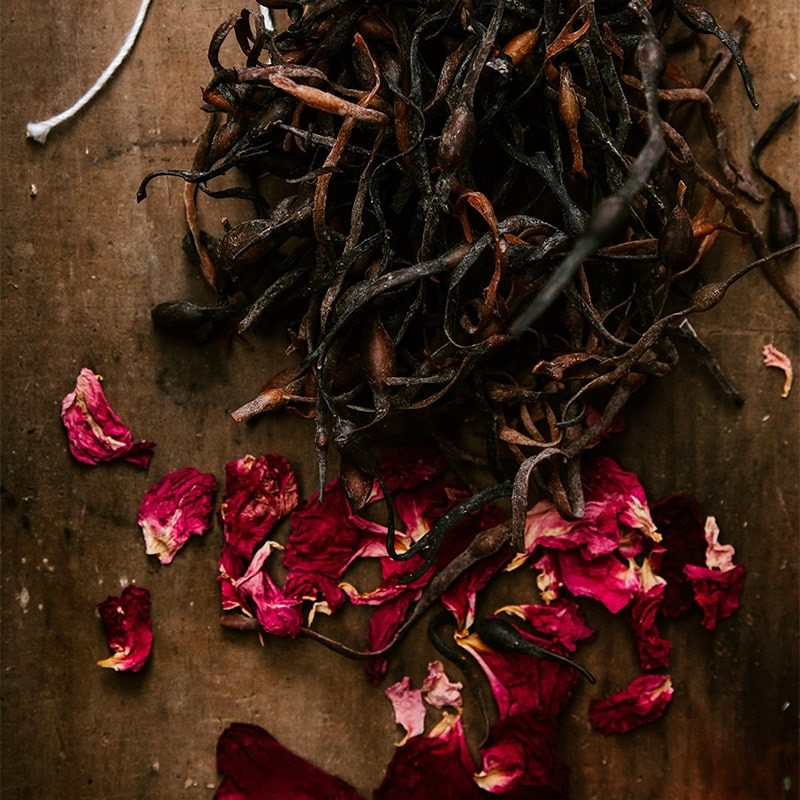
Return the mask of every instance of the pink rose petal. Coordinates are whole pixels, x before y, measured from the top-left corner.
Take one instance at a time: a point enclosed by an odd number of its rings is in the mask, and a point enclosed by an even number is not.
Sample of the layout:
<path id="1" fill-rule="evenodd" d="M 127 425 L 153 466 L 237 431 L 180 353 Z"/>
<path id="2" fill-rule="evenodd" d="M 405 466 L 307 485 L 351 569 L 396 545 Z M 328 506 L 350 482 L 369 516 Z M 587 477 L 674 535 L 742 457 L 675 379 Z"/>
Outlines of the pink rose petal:
<path id="1" fill-rule="evenodd" d="M 393 706 L 395 722 L 405 730 L 405 735 L 397 746 L 402 746 L 410 738 L 421 735 L 424 731 L 426 711 L 422 695 L 422 689 L 412 689 L 410 685 L 410 678 L 406 675 L 402 680 L 388 687 L 385 692 Z"/>
<path id="2" fill-rule="evenodd" d="M 624 733 L 656 720 L 662 716 L 672 697 L 674 691 L 669 676 L 657 674 L 643 674 L 634 679 L 625 689 L 604 699 L 591 701 L 589 709 L 590 720 L 593 727 L 604 734 Z"/>
<path id="3" fill-rule="evenodd" d="M 277 543 L 268 540 L 257 551 L 243 576 L 235 582 L 233 587 L 237 597 L 242 598 L 242 606 L 254 612 L 256 618 L 266 632 L 273 635 L 294 637 L 300 632 L 303 622 L 299 599 L 288 597 L 277 586 L 267 572 L 266 564 Z"/>
<path id="4" fill-rule="evenodd" d="M 141 503 L 138 514 L 138 523 L 142 530 L 148 555 L 156 555 L 162 564 L 169 564 L 192 535 L 202 535 L 209 529 L 212 512 L 212 497 L 218 486 L 214 474 L 201 472 L 193 467 L 186 467 L 165 475 L 149 489 Z"/>
<path id="5" fill-rule="evenodd" d="M 110 596 L 97 606 L 98 611 L 104 627 L 109 648 L 113 651 L 113 655 L 103 660 L 97 662 L 99 666 L 120 671 L 140 671 L 145 664 L 151 651 L 153 637 L 152 636 L 150 611 L 151 605 L 150 595 L 147 589 L 128 584 L 123 590 L 120 597 Z"/>
<path id="6" fill-rule="evenodd" d="M 342 780 L 325 772 L 289 750 L 263 729 L 251 724 L 233 723 L 221 735 L 217 744 L 217 769 L 224 777 L 214 796 L 216 800 L 363 800 L 362 796 L 351 786 Z"/>
<path id="7" fill-rule="evenodd" d="M 782 391 L 781 397 L 786 398 L 790 395 L 793 379 L 793 373 L 791 359 L 776 348 L 773 344 L 769 343 L 763 347 L 763 362 L 765 366 L 781 369 L 784 373 L 784 385 Z"/>
<path id="8" fill-rule="evenodd" d="M 460 710 L 462 703 L 461 691 L 463 688 L 463 684 L 450 681 L 444 670 L 442 662 L 438 660 L 428 663 L 428 673 L 421 687 L 426 702 L 436 708 L 441 708 L 448 706 Z"/>
<path id="9" fill-rule="evenodd" d="M 719 540 L 720 530 L 713 515 L 706 518 L 704 529 L 704 534 L 707 545 L 705 560 L 706 566 L 710 569 L 717 569 L 722 571 L 726 571 L 734 567 L 733 560 L 735 553 L 734 547 L 730 544 L 724 545 L 719 544 Z"/>
<path id="10" fill-rule="evenodd" d="M 100 383 L 101 377 L 88 368 L 82 368 L 77 379 L 75 389 L 64 397 L 61 408 L 61 417 L 67 432 L 69 449 L 75 459 L 86 464 L 95 465 L 116 460 L 124 460 L 146 469 L 152 459 L 155 443 L 148 440 L 133 441 L 132 434 L 108 403 Z"/>

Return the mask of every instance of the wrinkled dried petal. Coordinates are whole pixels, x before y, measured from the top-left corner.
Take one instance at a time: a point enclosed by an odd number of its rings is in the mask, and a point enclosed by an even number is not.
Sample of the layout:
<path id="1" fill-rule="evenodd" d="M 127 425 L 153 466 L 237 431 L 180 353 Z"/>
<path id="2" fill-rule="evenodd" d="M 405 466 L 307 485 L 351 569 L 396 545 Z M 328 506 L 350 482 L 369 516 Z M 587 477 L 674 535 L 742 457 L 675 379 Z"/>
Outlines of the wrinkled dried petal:
<path id="1" fill-rule="evenodd" d="M 290 513 L 298 504 L 298 489 L 295 475 L 286 458 L 276 454 L 267 454 L 256 458 L 250 454 L 230 462 L 225 467 L 225 494 L 220 510 L 225 538 L 225 547 L 232 555 L 247 560 L 281 518 Z"/>
<path id="2" fill-rule="evenodd" d="M 733 560 L 736 551 L 732 545 L 723 545 L 719 544 L 719 540 L 720 530 L 713 515 L 706 518 L 704 529 L 704 535 L 707 543 L 707 547 L 705 557 L 705 564 L 710 569 L 717 569 L 722 571 L 726 571 L 734 567 Z"/>
<path id="3" fill-rule="evenodd" d="M 243 607 L 252 611 L 264 630 L 272 635 L 296 637 L 304 623 L 300 608 L 301 600 L 287 596 L 282 590 L 278 588 L 267 572 L 267 562 L 274 549 L 281 546 L 267 540 L 255 554 L 245 574 L 234 583 L 234 591 L 240 599 Z"/>
<path id="4" fill-rule="evenodd" d="M 201 472 L 193 467 L 186 467 L 165 475 L 148 490 L 139 508 L 138 523 L 142 530 L 148 555 L 156 555 L 162 564 L 169 564 L 192 535 L 202 535 L 209 529 L 212 512 L 212 499 L 218 485 L 213 474 Z"/>
<path id="5" fill-rule="evenodd" d="M 132 434 L 108 403 L 100 383 L 101 377 L 88 368 L 82 368 L 77 379 L 75 389 L 64 397 L 61 408 L 61 417 L 67 433 L 69 449 L 75 459 L 86 464 L 95 465 L 116 460 L 124 460 L 146 469 L 152 459 L 155 443 L 148 440 L 133 441 Z"/>
<path id="6" fill-rule="evenodd" d="M 421 687 L 426 702 L 436 708 L 441 708 L 448 706 L 460 710 L 462 703 L 461 691 L 464 685 L 459 682 L 451 682 L 445 672 L 441 661 L 436 660 L 428 664 L 428 673 Z"/>
<path id="7" fill-rule="evenodd" d="M 763 347 L 763 362 L 765 366 L 781 369 L 784 373 L 784 385 L 782 391 L 781 397 L 784 398 L 788 397 L 791 390 L 793 379 L 793 373 L 791 359 L 776 348 L 773 344 L 769 343 Z"/>
<path id="8" fill-rule="evenodd" d="M 597 730 L 605 734 L 622 733 L 632 730 L 660 718 L 663 714 L 672 697 L 674 691 L 669 676 L 657 674 L 643 674 L 634 679 L 625 689 L 602 700 L 594 700 L 590 702 L 589 713 L 591 724 Z"/>
<path id="9" fill-rule="evenodd" d="M 426 711 L 422 695 L 422 689 L 412 689 L 410 685 L 410 678 L 406 675 L 402 680 L 388 687 L 384 692 L 393 705 L 395 722 L 405 730 L 405 735 L 397 746 L 402 746 L 410 738 L 421 735 L 424 731 Z"/>
<path id="10" fill-rule="evenodd" d="M 532 712 L 514 715 L 510 718 L 499 721 L 492 729 L 488 742 L 481 750 L 483 769 L 475 778 L 476 783 L 487 792 L 509 798 L 546 798 L 550 800 L 567 800 L 570 794 L 569 781 L 569 768 L 556 752 L 557 730 L 555 719 Z"/>
<path id="11" fill-rule="evenodd" d="M 412 738 L 396 750 L 379 787 L 373 792 L 373 800 L 460 800 L 479 800 L 488 796 L 476 786 L 473 777 L 475 766 L 467 746 L 460 717 L 445 714 L 443 722 L 427 735 Z"/>
<path id="12" fill-rule="evenodd" d="M 220 515 L 223 524 L 224 542 L 219 562 L 219 580 L 223 610 L 231 610 L 243 604 L 234 587 L 235 582 L 242 577 L 255 550 L 279 521 L 296 507 L 298 500 L 298 489 L 295 475 L 288 461 L 281 455 L 267 454 L 257 458 L 250 455 L 230 462 L 225 467 L 226 480 L 225 493 L 220 509 Z"/>
<path id="13" fill-rule="evenodd" d="M 358 557 L 370 555 L 386 555 L 384 543 L 386 529 L 353 514 L 341 484 L 338 480 L 329 484 L 325 489 L 321 503 L 316 493 L 290 516 L 291 532 L 285 548 L 284 563 L 289 570 L 302 570 L 306 572 L 318 572 L 338 579 Z"/>
<path id="14" fill-rule="evenodd" d="M 122 591 L 121 596 L 117 597 L 110 596 L 97 606 L 98 611 L 104 627 L 109 648 L 113 651 L 113 655 L 103 660 L 97 662 L 99 666 L 113 669 L 117 671 L 138 671 L 144 666 L 151 651 L 153 637 L 150 614 L 151 602 L 148 590 L 134 585 L 127 585 Z"/>
<path id="15" fill-rule="evenodd" d="M 635 641 L 641 668 L 647 670 L 665 667 L 669 666 L 669 658 L 672 645 L 670 641 L 662 637 L 656 625 L 656 619 L 659 612 L 666 587 L 666 583 L 660 583 L 653 586 L 648 590 L 637 595 L 629 609 L 629 618 Z"/>
<path id="16" fill-rule="evenodd" d="M 233 723 L 223 732 L 218 740 L 216 754 L 218 770 L 224 777 L 214 796 L 216 800 L 322 800 L 363 800 L 362 796 L 351 786 L 342 780 L 325 772 L 286 748 L 266 731 L 258 726 L 242 723 Z"/>
<path id="17" fill-rule="evenodd" d="M 719 621 L 733 615 L 739 607 L 746 571 L 743 565 L 736 565 L 726 571 L 714 570 L 690 564 L 685 567 L 684 571 L 691 584 L 695 600 L 703 611 L 702 625 L 709 630 L 713 630 Z"/>
<path id="18" fill-rule="evenodd" d="M 527 604 L 504 606 L 495 613 L 505 613 L 514 615 L 526 620 L 540 633 L 547 636 L 571 652 L 576 650 L 578 642 L 591 639 L 594 635 L 594 631 L 587 625 L 584 617 L 577 603 L 569 599 L 562 598 L 548 605 L 538 604 Z"/>

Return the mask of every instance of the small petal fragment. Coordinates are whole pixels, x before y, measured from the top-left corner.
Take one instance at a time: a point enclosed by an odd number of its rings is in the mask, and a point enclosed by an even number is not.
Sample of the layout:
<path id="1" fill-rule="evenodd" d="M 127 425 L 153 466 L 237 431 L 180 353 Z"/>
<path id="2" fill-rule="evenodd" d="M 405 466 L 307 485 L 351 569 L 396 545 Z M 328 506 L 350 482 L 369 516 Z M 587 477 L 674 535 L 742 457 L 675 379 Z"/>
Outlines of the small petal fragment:
<path id="1" fill-rule="evenodd" d="M 634 679 L 625 689 L 602 700 L 595 700 L 590 703 L 589 714 L 592 727 L 606 735 L 626 732 L 658 719 L 662 716 L 674 693 L 669 676 L 657 674 L 643 674 Z"/>
<path id="2" fill-rule="evenodd" d="M 428 673 L 421 687 L 426 702 L 436 708 L 441 708 L 448 706 L 460 710 L 462 703 L 461 691 L 463 688 L 463 684 L 450 681 L 444 670 L 442 662 L 438 660 L 428 663 Z"/>
<path id="3" fill-rule="evenodd" d="M 152 636 L 150 610 L 151 604 L 149 590 L 128 584 L 123 590 L 120 597 L 110 596 L 96 607 L 103 623 L 109 648 L 113 651 L 113 655 L 106 659 L 97 662 L 99 666 L 120 671 L 139 671 L 144 665 L 150 653 L 152 645 Z"/>
<path id="4" fill-rule="evenodd" d="M 388 687 L 384 692 L 392 704 L 394 710 L 395 722 L 405 730 L 405 735 L 398 745 L 402 747 L 409 739 L 420 735 L 424 732 L 426 711 L 422 695 L 422 689 L 412 689 L 410 685 L 410 678 L 406 675 L 402 680 Z"/>
<path id="5" fill-rule="evenodd" d="M 766 367 L 774 367 L 780 369 L 784 372 L 785 379 L 781 397 L 786 398 L 790 395 L 793 379 L 793 373 L 791 359 L 776 348 L 773 344 L 769 343 L 763 347 L 763 362 Z"/>
<path id="6" fill-rule="evenodd" d="M 61 408 L 61 417 L 67 432 L 69 449 L 75 459 L 91 466 L 117 460 L 124 460 L 146 469 L 152 459 L 155 443 L 148 440 L 133 441 L 132 434 L 108 403 L 100 383 L 101 377 L 88 368 L 82 368 L 76 382 L 75 389 L 64 397 Z"/>
<path id="7" fill-rule="evenodd" d="M 138 523 L 142 530 L 148 555 L 156 555 L 162 564 L 169 564 L 192 535 L 202 535 L 209 529 L 212 512 L 212 499 L 218 485 L 214 474 L 201 472 L 193 467 L 185 467 L 165 475 L 148 490 L 139 508 Z"/>
<path id="8" fill-rule="evenodd" d="M 325 772 L 286 748 L 265 730 L 257 726 L 244 723 L 233 723 L 223 732 L 218 741 L 216 753 L 218 770 L 224 777 L 214 796 L 216 800 L 307 800 L 314 798 L 329 800 L 363 800 L 362 796 L 348 783 Z"/>

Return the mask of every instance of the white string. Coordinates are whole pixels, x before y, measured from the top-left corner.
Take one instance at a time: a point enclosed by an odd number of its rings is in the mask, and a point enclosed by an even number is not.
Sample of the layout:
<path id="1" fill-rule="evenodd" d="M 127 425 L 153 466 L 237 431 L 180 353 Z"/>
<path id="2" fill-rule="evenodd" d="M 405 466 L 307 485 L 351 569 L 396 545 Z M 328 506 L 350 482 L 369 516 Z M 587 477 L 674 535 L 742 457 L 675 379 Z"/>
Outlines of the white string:
<path id="1" fill-rule="evenodd" d="M 132 26 L 118 52 L 97 80 L 83 96 L 70 107 L 59 114 L 43 121 L 28 123 L 26 127 L 27 136 L 37 142 L 44 144 L 49 133 L 56 126 L 78 113 L 104 86 L 128 55 L 134 44 L 141 28 L 151 0 L 141 0 L 140 6 Z"/>

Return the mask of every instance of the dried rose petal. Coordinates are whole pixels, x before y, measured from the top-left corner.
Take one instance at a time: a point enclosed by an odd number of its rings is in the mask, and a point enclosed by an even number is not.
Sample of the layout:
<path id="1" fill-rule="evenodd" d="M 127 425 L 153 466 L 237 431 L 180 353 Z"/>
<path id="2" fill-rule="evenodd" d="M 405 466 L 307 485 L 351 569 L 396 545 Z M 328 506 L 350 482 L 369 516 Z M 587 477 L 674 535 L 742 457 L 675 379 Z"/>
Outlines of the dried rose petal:
<path id="1" fill-rule="evenodd" d="M 289 750 L 262 728 L 247 723 L 232 723 L 220 736 L 216 748 L 217 769 L 224 777 L 214 796 L 216 800 L 310 800 L 363 800 L 362 796 L 351 786 L 342 780 L 325 772 Z"/>
<path id="2" fill-rule="evenodd" d="M 286 546 L 284 565 L 290 570 L 301 570 L 307 572 L 318 572 L 333 578 L 341 577 L 353 561 L 362 555 L 387 554 L 383 543 L 385 528 L 369 522 L 353 513 L 339 480 L 326 486 L 321 503 L 316 493 L 290 516 L 291 530 Z"/>
<path id="3" fill-rule="evenodd" d="M 418 736 L 424 732 L 426 711 L 422 695 L 422 689 L 412 689 L 410 685 L 410 678 L 406 675 L 402 680 L 388 687 L 384 692 L 392 704 L 394 711 L 395 722 L 405 730 L 405 735 L 397 746 L 401 746 L 413 737 Z"/>
<path id="4" fill-rule="evenodd" d="M 629 618 L 635 641 L 641 667 L 646 670 L 660 668 L 669 666 L 669 657 L 672 646 L 671 642 L 661 636 L 656 625 L 656 618 L 660 609 L 666 587 L 666 583 L 659 583 L 638 594 L 629 608 Z"/>
<path id="5" fill-rule="evenodd" d="M 589 711 L 590 720 L 593 727 L 604 734 L 624 733 L 661 718 L 674 693 L 669 676 L 657 674 L 643 674 L 634 679 L 625 689 L 602 700 L 594 700 L 590 702 Z"/>
<path id="6" fill-rule="evenodd" d="M 380 785 L 373 793 L 373 800 L 476 800 L 489 797 L 477 787 L 473 779 L 475 766 L 467 746 L 460 716 L 445 714 L 442 722 L 427 735 L 410 738 L 402 747 L 397 748 Z"/>
<path id="7" fill-rule="evenodd" d="M 557 732 L 555 719 L 535 712 L 526 712 L 501 720 L 493 727 L 488 742 L 481 750 L 483 769 L 475 778 L 476 783 L 487 792 L 509 798 L 545 798 L 549 800 L 567 800 L 570 794 L 569 779 L 569 768 L 556 752 Z"/>
<path id="8" fill-rule="evenodd" d="M 576 650 L 578 642 L 591 639 L 594 635 L 594 631 L 589 628 L 579 607 L 574 601 L 564 598 L 547 605 L 533 604 L 510 605 L 500 608 L 496 613 L 506 613 L 525 619 L 540 633 L 549 637 L 572 653 Z"/>
<path id="9" fill-rule="evenodd" d="M 713 630 L 719 621 L 733 615 L 739 607 L 746 571 L 743 565 L 736 565 L 726 571 L 714 570 L 690 564 L 683 569 L 689 580 L 694 594 L 694 599 L 703 610 L 702 625 L 708 630 Z"/>
<path id="10" fill-rule="evenodd" d="M 226 481 L 224 498 L 220 510 L 225 538 L 225 547 L 233 554 L 246 560 L 251 557 L 256 547 L 263 541 L 279 520 L 291 512 L 298 504 L 298 491 L 296 477 L 287 459 L 277 454 L 267 454 L 257 458 L 251 455 L 229 462 L 225 468 Z"/>
<path id="11" fill-rule="evenodd" d="M 212 510 L 212 497 L 218 486 L 214 474 L 201 472 L 193 467 L 185 467 L 165 475 L 148 490 L 139 508 L 138 523 L 142 529 L 148 555 L 157 555 L 162 564 L 169 564 L 192 535 L 202 535 L 209 529 Z"/>
<path id="12" fill-rule="evenodd" d="M 225 467 L 226 479 L 225 495 L 220 510 L 225 539 L 219 561 L 219 577 L 223 609 L 230 610 L 240 606 L 241 602 L 233 588 L 234 583 L 245 573 L 248 563 L 256 549 L 279 521 L 296 507 L 298 500 L 298 489 L 295 475 L 288 461 L 281 455 L 267 454 L 257 458 L 251 455 L 229 462 Z"/>
<path id="13" fill-rule="evenodd" d="M 67 432 L 69 449 L 75 459 L 86 464 L 95 465 L 116 460 L 124 460 L 146 469 L 152 459 L 155 443 L 148 440 L 133 441 L 132 434 L 108 403 L 100 383 L 101 377 L 88 368 L 82 368 L 77 379 L 75 389 L 64 397 L 61 408 L 61 417 Z"/>
<path id="14" fill-rule="evenodd" d="M 475 633 L 464 637 L 458 637 L 456 642 L 474 657 L 486 675 L 501 719 L 505 719 L 521 713 L 535 711 L 547 717 L 555 717 L 564 707 L 571 697 L 578 679 L 576 671 L 564 665 L 522 653 L 495 651 L 484 644 Z M 520 634 L 534 644 L 561 654 L 566 654 L 547 639 L 519 630 Z"/>
<path id="15" fill-rule="evenodd" d="M 588 560 L 582 557 L 577 550 L 555 553 L 559 576 L 565 587 L 574 595 L 590 597 L 599 601 L 613 614 L 619 613 L 633 598 L 639 587 L 639 579 L 634 561 L 623 562 L 614 553 Z"/>
<path id="16" fill-rule="evenodd" d="M 460 710 L 462 703 L 461 691 L 463 688 L 463 684 L 450 681 L 444 670 L 442 662 L 438 660 L 428 663 L 428 673 L 421 687 L 426 702 L 436 708 L 441 708 L 448 706 Z"/>
<path id="17" fill-rule="evenodd" d="M 720 530 L 713 515 L 706 518 L 704 529 L 704 536 L 707 543 L 707 547 L 705 557 L 705 564 L 710 569 L 717 569 L 722 571 L 726 571 L 734 567 L 733 560 L 736 551 L 732 545 L 723 545 L 719 544 L 719 540 Z"/>
<path id="18" fill-rule="evenodd" d="M 97 662 L 99 666 L 113 669 L 117 671 L 139 671 L 144 665 L 150 653 L 152 645 L 152 635 L 150 611 L 151 605 L 149 590 L 130 584 L 123 589 L 120 597 L 110 596 L 97 606 L 98 611 L 104 627 L 109 648 L 113 651 L 113 655 L 103 660 Z"/>
<path id="19" fill-rule="evenodd" d="M 234 583 L 233 589 L 243 608 L 253 610 L 258 621 L 266 632 L 274 635 L 295 637 L 299 632 L 303 622 L 299 599 L 287 597 L 282 590 L 278 588 L 267 572 L 266 563 L 275 548 L 281 546 L 276 543 L 268 540 L 257 551 L 244 575 Z"/>
<path id="20" fill-rule="evenodd" d="M 790 395 L 793 379 L 793 373 L 791 359 L 776 348 L 773 344 L 769 343 L 763 347 L 763 362 L 765 366 L 778 368 L 783 371 L 785 377 L 781 397 L 786 398 Z"/>
<path id="21" fill-rule="evenodd" d="M 707 545 L 704 536 L 703 518 L 696 500 L 682 495 L 675 495 L 659 502 L 652 507 L 653 516 L 663 537 L 660 550 L 651 554 L 650 560 L 656 573 L 667 581 L 661 604 L 661 612 L 668 617 L 680 617 L 687 613 L 693 606 L 693 591 L 683 571 L 687 564 L 704 564 Z"/>

